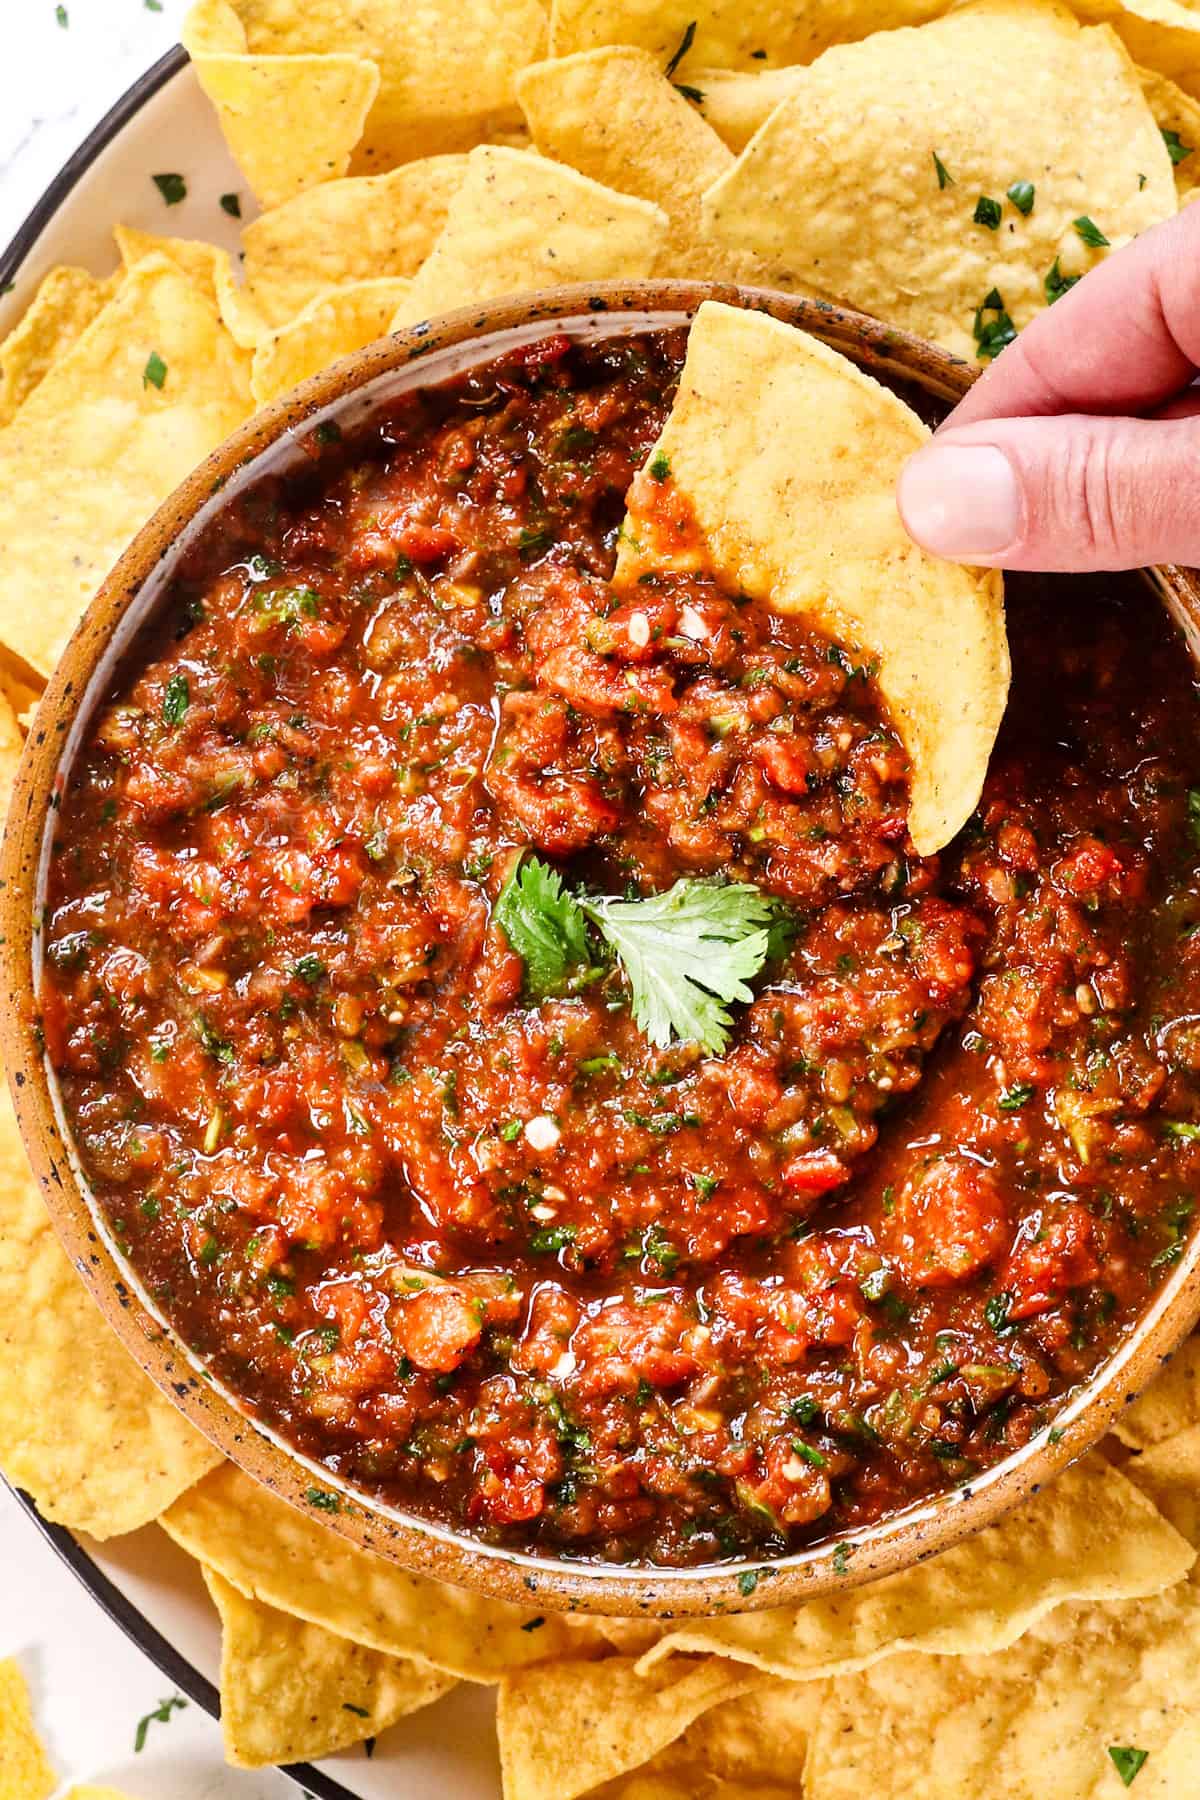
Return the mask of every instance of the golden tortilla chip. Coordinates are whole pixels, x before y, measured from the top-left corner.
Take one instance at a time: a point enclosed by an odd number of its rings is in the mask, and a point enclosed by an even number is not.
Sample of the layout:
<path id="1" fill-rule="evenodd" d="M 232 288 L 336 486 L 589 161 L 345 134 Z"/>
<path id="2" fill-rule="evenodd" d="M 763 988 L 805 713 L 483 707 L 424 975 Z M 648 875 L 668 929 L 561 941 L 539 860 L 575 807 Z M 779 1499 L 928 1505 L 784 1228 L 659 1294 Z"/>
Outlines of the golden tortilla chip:
<path id="1" fill-rule="evenodd" d="M 943 1658 L 1004 1649 L 1053 1609 L 1078 1600 L 1112 1601 L 1156 1593 L 1185 1577 L 1195 1558 L 1190 1545 L 1135 1486 L 1097 1455 L 1068 1468 L 1047 1490 L 990 1527 L 932 1559 L 839 1596 L 815 1598 L 799 1605 L 680 1624 L 640 1659 L 639 1669 L 652 1669 L 661 1658 L 686 1652 L 734 1658 L 781 1677 L 804 1680 L 861 1670 L 899 1652 L 916 1651 Z"/>
<path id="2" fill-rule="evenodd" d="M 118 292 L 66 354 L 57 361 L 0 437 L 0 644 L 33 675 L 48 674 L 100 581 L 161 499 L 252 411 L 246 358 L 227 335 L 211 302 L 171 260 L 154 255 L 128 273 Z"/>
<path id="3" fill-rule="evenodd" d="M 1167 77 L 1149 69 L 1139 68 L 1138 74 L 1147 103 L 1164 138 L 1173 164 L 1177 192 L 1181 200 L 1193 194 L 1200 183 L 1200 103 Z M 1196 45 L 1200 55 L 1200 36 Z"/>
<path id="4" fill-rule="evenodd" d="M 831 44 L 857 39 L 882 29 L 922 22 L 944 9 L 945 0 L 781 0 L 551 0 L 550 53 L 557 57 L 610 44 L 633 45 L 649 51 L 665 66 L 679 51 L 690 28 L 692 35 L 672 73 L 692 81 L 691 69 L 707 64 L 726 69 L 757 68 L 809 62 Z"/>
<path id="5" fill-rule="evenodd" d="M 18 324 L 0 344 L 0 427 L 8 424 L 24 400 L 38 386 L 52 364 L 68 349 L 117 290 L 119 275 L 100 280 L 82 268 L 65 266 L 52 269 L 43 279 L 34 298 Z"/>
<path id="6" fill-rule="evenodd" d="M 1146 1451 L 1134 1455 L 1123 1466 L 1124 1473 L 1143 1491 L 1172 1526 L 1195 1547 L 1200 1548 L 1200 1425 L 1195 1425 L 1165 1439 Z M 1198 1573 L 1193 1569 L 1193 1581 Z"/>
<path id="7" fill-rule="evenodd" d="M 975 809 L 1007 696 L 1009 672 L 1000 575 L 940 562 L 916 548 L 901 524 L 893 493 L 901 464 L 928 438 L 926 428 L 898 398 L 820 342 L 767 316 L 706 302 L 695 316 L 675 404 L 650 461 L 666 456 L 672 488 L 685 499 L 706 543 L 706 557 L 719 579 L 786 612 L 801 612 L 844 647 L 879 663 L 879 684 L 912 763 L 909 831 L 919 852 L 927 855 L 948 842 Z M 615 579 L 629 585 L 649 570 L 681 565 L 672 544 L 653 541 L 665 485 L 643 470 L 633 484 Z M 690 551 L 682 563 L 695 566 L 702 552 Z"/>
<path id="8" fill-rule="evenodd" d="M 219 300 L 218 268 L 229 265 L 229 254 L 210 242 L 159 236 L 119 223 L 114 229 L 114 236 L 126 272 L 150 256 L 164 256 L 174 263 L 215 306 Z"/>
<path id="9" fill-rule="evenodd" d="M 499 1687 L 497 1725 L 505 1800 L 571 1800 L 649 1761 L 709 1708 L 753 1688 L 757 1679 L 736 1665 L 713 1658 L 673 1657 L 641 1675 L 631 1659 L 613 1658 L 585 1665 L 552 1663 L 507 1677 Z"/>
<path id="10" fill-rule="evenodd" d="M 469 154 L 466 178 L 450 202 L 445 227 L 413 280 L 412 290 L 392 321 L 392 329 L 465 305 L 520 291 L 569 283 L 642 278 L 653 273 L 668 240 L 669 222 L 661 208 L 596 183 L 572 169 L 531 152 L 483 145 Z"/>
<path id="11" fill-rule="evenodd" d="M 459 1679 L 493 1683 L 509 1670 L 547 1659 L 601 1655 L 608 1647 L 597 1621 L 513 1606 L 406 1571 L 382 1557 L 355 1548 L 319 1522 L 268 1493 L 231 1465 L 224 1465 L 168 1509 L 159 1522 L 180 1546 L 249 1597 L 385 1654 L 418 1660 Z"/>
<path id="12" fill-rule="evenodd" d="M 602 184 L 660 206 L 670 219 L 670 238 L 656 269 L 658 275 L 753 281 L 762 275 L 756 258 L 727 250 L 704 239 L 700 206 L 702 193 L 733 165 L 733 155 L 685 97 L 663 74 L 661 65 L 649 52 L 626 48 L 605 48 L 535 65 L 518 77 L 517 92 L 537 150 Z"/>
<path id="13" fill-rule="evenodd" d="M 1192 5 L 1174 0 L 1070 0 L 1073 10 L 1086 21 L 1110 23 L 1135 62 L 1170 77 L 1192 93 L 1200 94 L 1200 13 Z"/>
<path id="14" fill-rule="evenodd" d="M 1131 1449 L 1148 1449 L 1174 1435 L 1200 1423 L 1200 1337 L 1199 1333 L 1188 1338 L 1167 1362 L 1155 1381 L 1115 1419 L 1113 1429 L 1116 1436 Z"/>
<path id="15" fill-rule="evenodd" d="M 355 283 L 334 290 L 310 303 L 293 321 L 259 345 L 254 357 L 250 383 L 257 404 L 261 407 L 344 356 L 387 333 L 391 319 L 410 289 L 410 282 L 396 277 Z"/>
<path id="16" fill-rule="evenodd" d="M 413 158 L 470 148 L 499 131 L 519 124 L 513 90 L 515 74 L 545 51 L 546 15 L 542 0 L 429 0 L 417 7 L 408 0 L 234 0 L 233 7 L 245 36 L 244 48 L 264 64 L 283 59 L 334 60 L 352 45 L 357 57 L 377 71 L 378 85 L 354 151 L 353 173 L 371 175 Z M 302 111 L 291 123 L 292 144 L 307 152 L 314 120 Z"/>
<path id="17" fill-rule="evenodd" d="M 815 1729 L 805 1774 L 806 1800 L 882 1800 L 919 1795 L 922 1800 L 980 1800 L 1002 1793 L 1013 1800 L 1113 1800 L 1125 1790 L 1120 1770 L 1139 1776 L 1134 1793 L 1142 1794 L 1140 1759 L 1149 1788 L 1161 1759 L 1177 1760 L 1200 1715 L 1200 1587 L 1183 1581 L 1157 1597 L 1110 1605 L 1065 1607 L 1035 1626 L 1011 1648 L 987 1657 L 898 1656 L 848 1680 L 831 1683 Z M 1173 1800 L 1186 1800 L 1194 1785 L 1165 1790 Z"/>
<path id="18" fill-rule="evenodd" d="M 804 88 L 807 72 L 803 64 L 776 69 L 765 68 L 755 72 L 715 69 L 697 70 L 692 78 L 699 108 L 709 124 L 733 152 L 740 153 L 777 106 Z"/>
<path id="19" fill-rule="evenodd" d="M 704 1713 L 646 1765 L 596 1789 L 592 1800 L 733 1800 L 798 1800 L 808 1744 L 824 1699 L 823 1682 L 794 1682 L 763 1677 L 742 1696 L 721 1702 Z"/>
<path id="20" fill-rule="evenodd" d="M 0 645 L 0 695 L 7 704 L 0 708 L 0 743 L 8 743 L 8 716 L 10 712 L 15 715 L 18 724 L 27 729 L 27 716 L 32 714 L 43 691 L 43 684 L 30 682 L 2 661 L 2 645 Z M 7 794 L 15 767 L 6 769 L 0 763 L 0 793 Z"/>
<path id="21" fill-rule="evenodd" d="M 316 183 L 345 175 L 380 86 L 379 68 L 365 56 L 353 54 L 248 54 L 247 34 L 235 10 L 223 0 L 200 0 L 185 19 L 181 34 L 203 89 L 214 106 L 229 148 L 262 206 L 276 206 Z"/>
<path id="22" fill-rule="evenodd" d="M 0 1800 L 46 1800 L 57 1788 L 58 1782 L 34 1728 L 27 1685 L 18 1663 L 12 1658 L 0 1662 Z"/>
<path id="23" fill-rule="evenodd" d="M 260 216 L 242 234 L 244 291 L 264 321 L 260 336 L 283 326 L 330 288 L 367 280 L 412 276 L 430 251 L 445 222 L 449 200 L 462 181 L 468 164 L 464 155 L 442 155 L 411 162 L 385 175 L 332 181 Z"/>
<path id="24" fill-rule="evenodd" d="M 221 1461 L 220 1455 L 146 1379 L 108 1327 L 60 1247 L 27 1164 L 6 1088 L 0 1100 L 0 1467 L 9 1481 L 29 1492 L 43 1517 L 103 1539 L 139 1528 Z"/>
<path id="25" fill-rule="evenodd" d="M 202 1572 L 222 1623 L 221 1722 L 226 1758 L 234 1766 L 255 1767 L 322 1758 L 378 1734 L 405 1715 L 434 1702 L 455 1685 L 454 1680 L 414 1661 L 383 1655 L 248 1598 L 207 1567 Z"/>
<path id="26" fill-rule="evenodd" d="M 1107 27 L 1083 28 L 1053 0 L 978 0 L 934 23 L 830 50 L 811 67 L 793 97 L 777 107 L 734 165 L 706 194 L 703 208 L 710 233 L 735 248 L 756 251 L 770 266 L 775 284 L 840 299 L 975 360 L 979 334 L 1006 314 L 1019 328 L 1047 304 L 1046 279 L 1082 273 L 1106 253 L 1081 237 L 1076 221 L 1088 222 L 1114 246 L 1177 210 L 1171 162 L 1130 60 Z M 1006 194 L 1017 183 L 1033 183 L 1032 209 L 1023 212 Z"/>

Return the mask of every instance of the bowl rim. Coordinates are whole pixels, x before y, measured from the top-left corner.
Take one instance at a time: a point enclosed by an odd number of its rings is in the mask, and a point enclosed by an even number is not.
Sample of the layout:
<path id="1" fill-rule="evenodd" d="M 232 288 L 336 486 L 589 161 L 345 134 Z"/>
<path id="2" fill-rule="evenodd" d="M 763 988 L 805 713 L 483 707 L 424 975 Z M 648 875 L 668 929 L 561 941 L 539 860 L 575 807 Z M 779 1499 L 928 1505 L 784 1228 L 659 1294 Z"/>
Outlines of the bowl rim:
<path id="1" fill-rule="evenodd" d="M 907 1569 L 993 1523 L 1094 1445 L 1200 1318 L 1200 1234 L 1194 1234 L 1178 1265 L 1116 1350 L 1035 1438 L 985 1474 L 844 1536 L 786 1555 L 682 1569 L 592 1563 L 499 1548 L 372 1498 L 294 1449 L 209 1372 L 156 1310 L 91 1198 L 61 1113 L 39 1034 L 35 979 L 40 939 L 39 912 L 53 817 L 75 749 L 109 672 L 156 603 L 182 539 L 223 504 L 227 483 L 254 480 L 272 454 L 302 454 L 305 438 L 356 401 L 379 403 L 364 388 L 429 385 L 469 362 L 490 360 L 510 334 L 602 336 L 688 321 L 705 299 L 757 310 L 811 332 L 871 373 L 898 380 L 949 403 L 964 394 L 976 373 L 956 356 L 866 316 L 821 300 L 716 282 L 649 281 L 567 287 L 511 296 L 406 328 L 343 359 L 252 417 L 172 492 L 129 545 L 92 600 L 48 682 L 32 723 L 14 786 L 0 863 L 0 1041 L 21 1134 L 56 1232 L 103 1316 L 142 1369 L 186 1418 L 251 1479 L 354 1544 L 416 1572 L 531 1608 L 664 1618 L 722 1614 L 799 1602 Z M 1146 572 L 1200 662 L 1200 579 L 1192 571 L 1166 566 Z M 336 1497 L 314 1513 L 311 1494 Z"/>

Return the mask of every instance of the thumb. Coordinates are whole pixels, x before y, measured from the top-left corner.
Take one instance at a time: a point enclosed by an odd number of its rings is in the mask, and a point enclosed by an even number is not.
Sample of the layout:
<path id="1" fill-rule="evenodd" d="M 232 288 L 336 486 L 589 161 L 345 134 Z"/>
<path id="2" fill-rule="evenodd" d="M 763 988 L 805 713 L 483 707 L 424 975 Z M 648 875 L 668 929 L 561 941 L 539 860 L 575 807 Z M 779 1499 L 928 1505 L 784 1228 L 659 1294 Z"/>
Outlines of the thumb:
<path id="1" fill-rule="evenodd" d="M 1162 562 L 1200 563 L 1200 417 L 1145 419 L 1069 415 L 989 420 L 944 430 L 903 466 L 896 498 L 906 530 L 925 549 L 944 558 L 1019 570 L 1066 571 L 1118 570 Z"/>

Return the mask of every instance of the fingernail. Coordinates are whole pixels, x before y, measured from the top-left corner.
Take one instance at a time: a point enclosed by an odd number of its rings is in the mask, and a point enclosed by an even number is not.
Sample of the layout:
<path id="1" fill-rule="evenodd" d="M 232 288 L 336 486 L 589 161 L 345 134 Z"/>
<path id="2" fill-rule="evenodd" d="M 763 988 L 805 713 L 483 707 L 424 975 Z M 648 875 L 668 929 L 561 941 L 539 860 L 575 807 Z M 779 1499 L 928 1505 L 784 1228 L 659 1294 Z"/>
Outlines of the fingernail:
<path id="1" fill-rule="evenodd" d="M 935 443 L 915 454 L 904 466 L 898 483 L 897 502 L 907 531 L 922 547 L 934 554 L 954 559 L 997 556 L 1016 541 L 1020 523 L 1020 495 L 1010 461 L 1000 450 L 989 446 L 944 445 Z"/>

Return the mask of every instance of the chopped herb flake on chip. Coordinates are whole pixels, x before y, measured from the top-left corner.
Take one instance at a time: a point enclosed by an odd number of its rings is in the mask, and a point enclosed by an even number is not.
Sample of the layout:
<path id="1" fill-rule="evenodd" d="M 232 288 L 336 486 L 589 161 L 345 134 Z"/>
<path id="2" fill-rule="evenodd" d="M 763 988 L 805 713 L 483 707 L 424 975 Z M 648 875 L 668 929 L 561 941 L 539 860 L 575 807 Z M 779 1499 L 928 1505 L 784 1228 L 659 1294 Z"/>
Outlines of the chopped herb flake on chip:
<path id="1" fill-rule="evenodd" d="M 221 195 L 219 203 L 222 210 L 231 217 L 238 219 L 242 216 L 240 196 L 237 192 L 228 192 Z"/>
<path id="2" fill-rule="evenodd" d="M 990 196 L 980 195 L 973 212 L 973 221 L 992 230 L 997 230 L 1001 222 L 1002 214 L 1000 203 Z"/>
<path id="3" fill-rule="evenodd" d="M 694 19 L 687 24 L 678 45 L 668 61 L 664 72 L 667 79 L 670 80 L 692 46 L 696 35 L 697 23 Z"/>
<path id="4" fill-rule="evenodd" d="M 1131 1746 L 1109 1746 L 1107 1752 L 1124 1787 L 1129 1788 L 1148 1759 L 1149 1751 Z"/>
<path id="5" fill-rule="evenodd" d="M 1033 183 L 1026 180 L 1013 182 L 1006 191 L 1008 199 L 1022 215 L 1027 216 L 1032 213 L 1035 200 L 1035 188 Z"/>
<path id="6" fill-rule="evenodd" d="M 143 386 L 152 386 L 159 390 L 163 389 L 167 375 L 167 366 L 157 351 L 152 351 L 149 356 L 143 372 Z"/>
<path id="7" fill-rule="evenodd" d="M 180 203 L 187 197 L 187 188 L 185 179 L 181 174 L 174 172 L 154 174 L 152 178 L 166 204 L 172 206 Z"/>
<path id="8" fill-rule="evenodd" d="M 1110 243 L 1109 239 L 1088 215 L 1082 215 L 1073 221 L 1074 227 L 1082 242 L 1091 247 L 1108 247 Z"/>
<path id="9" fill-rule="evenodd" d="M 1053 304 L 1082 278 L 1078 275 L 1066 275 L 1061 271 L 1060 260 L 1057 256 L 1044 281 L 1044 290 L 1048 304 Z"/>
<path id="10" fill-rule="evenodd" d="M 936 151 L 931 153 L 937 177 L 939 189 L 943 190 L 950 185 L 955 185 L 955 180 L 942 161 Z"/>
<path id="11" fill-rule="evenodd" d="M 1171 161 L 1173 165 L 1177 166 L 1193 154 L 1195 148 L 1184 143 L 1177 131 L 1163 127 L 1161 133 Z"/>

